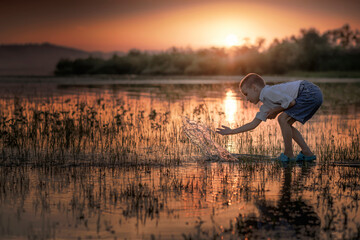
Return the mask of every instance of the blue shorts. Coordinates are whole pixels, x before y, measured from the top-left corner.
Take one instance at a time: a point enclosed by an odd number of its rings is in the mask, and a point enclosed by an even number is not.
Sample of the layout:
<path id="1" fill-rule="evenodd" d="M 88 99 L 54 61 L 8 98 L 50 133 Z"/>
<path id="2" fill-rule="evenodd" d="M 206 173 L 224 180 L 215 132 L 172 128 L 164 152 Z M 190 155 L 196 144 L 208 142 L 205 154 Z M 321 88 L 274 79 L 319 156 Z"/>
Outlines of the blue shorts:
<path id="1" fill-rule="evenodd" d="M 321 91 L 319 87 L 312 83 L 305 80 L 300 83 L 300 86 L 298 92 L 298 96 L 295 100 L 295 105 L 289 109 L 285 111 L 288 115 L 303 124 L 309 120 L 315 113 L 321 105 L 323 101 L 323 96 Z"/>

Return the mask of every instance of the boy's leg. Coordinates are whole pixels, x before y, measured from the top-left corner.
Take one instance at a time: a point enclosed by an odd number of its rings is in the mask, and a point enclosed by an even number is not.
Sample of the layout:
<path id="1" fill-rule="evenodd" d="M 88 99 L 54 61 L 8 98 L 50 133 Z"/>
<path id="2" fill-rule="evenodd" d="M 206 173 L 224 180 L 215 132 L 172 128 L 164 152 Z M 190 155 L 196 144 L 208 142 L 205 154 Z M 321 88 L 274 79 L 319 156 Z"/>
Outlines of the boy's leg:
<path id="1" fill-rule="evenodd" d="M 284 112 L 278 116 L 278 121 L 282 132 L 284 143 L 285 148 L 284 153 L 287 157 L 292 158 L 294 157 L 292 145 L 292 140 L 293 138 L 291 122 L 290 121 L 292 118 Z"/>
<path id="2" fill-rule="evenodd" d="M 292 118 L 289 121 L 290 126 L 291 124 L 292 132 L 292 137 L 296 143 L 300 146 L 302 153 L 306 156 L 310 156 L 314 155 L 312 151 L 311 151 L 309 147 L 306 143 L 300 132 L 294 127 L 292 126 L 293 124 L 296 120 Z"/>

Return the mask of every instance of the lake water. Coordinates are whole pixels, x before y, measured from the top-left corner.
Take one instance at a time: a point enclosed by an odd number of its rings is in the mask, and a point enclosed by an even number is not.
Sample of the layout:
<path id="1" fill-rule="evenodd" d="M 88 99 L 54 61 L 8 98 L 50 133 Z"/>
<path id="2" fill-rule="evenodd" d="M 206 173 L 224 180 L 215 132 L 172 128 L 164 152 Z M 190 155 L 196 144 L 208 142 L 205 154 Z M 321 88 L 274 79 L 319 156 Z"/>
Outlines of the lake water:
<path id="1" fill-rule="evenodd" d="M 78 79 L 1 79 L 0 102 L 0 238 L 7 239 L 186 239 L 267 239 L 316 238 L 355 239 L 360 237 L 360 216 L 359 204 L 360 184 L 359 151 L 360 81 L 328 83 L 323 79 L 318 83 L 324 94 L 324 104 L 307 124 L 294 123 L 318 157 L 313 163 L 297 163 L 284 165 L 268 159 L 277 156 L 283 151 L 281 132 L 276 120 L 269 120 L 250 132 L 229 136 L 219 136 L 210 131 L 209 135 L 214 142 L 240 160 L 226 161 L 206 154 L 184 134 L 183 122 L 185 117 L 214 130 L 222 125 L 237 127 L 253 119 L 259 107 L 246 102 L 237 89 L 237 82 L 226 78 L 224 82 L 197 78 L 196 83 L 166 82 L 130 82 Z"/>

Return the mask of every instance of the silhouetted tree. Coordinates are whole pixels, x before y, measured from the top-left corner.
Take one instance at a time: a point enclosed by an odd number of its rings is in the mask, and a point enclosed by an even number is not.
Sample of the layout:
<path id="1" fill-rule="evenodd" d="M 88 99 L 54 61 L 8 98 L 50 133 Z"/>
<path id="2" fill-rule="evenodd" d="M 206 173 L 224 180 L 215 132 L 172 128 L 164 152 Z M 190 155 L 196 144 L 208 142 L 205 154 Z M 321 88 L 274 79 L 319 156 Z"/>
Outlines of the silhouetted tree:
<path id="1" fill-rule="evenodd" d="M 345 24 L 340 28 L 332 30 L 327 31 L 324 35 L 329 39 L 330 43 L 334 46 L 340 46 L 344 48 L 360 47 L 360 34 L 359 30 L 351 30 L 349 24 Z"/>

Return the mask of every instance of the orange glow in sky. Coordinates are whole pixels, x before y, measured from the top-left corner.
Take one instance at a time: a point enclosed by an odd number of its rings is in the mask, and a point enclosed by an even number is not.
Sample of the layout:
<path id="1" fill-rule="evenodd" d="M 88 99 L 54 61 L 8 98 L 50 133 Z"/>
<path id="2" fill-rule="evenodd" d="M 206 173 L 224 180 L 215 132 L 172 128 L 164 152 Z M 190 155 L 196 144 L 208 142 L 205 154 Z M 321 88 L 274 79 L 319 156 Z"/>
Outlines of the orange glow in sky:
<path id="1" fill-rule="evenodd" d="M 163 8 L 157 8 L 147 11 L 135 11 L 127 13 L 111 14 L 90 18 L 80 18 L 73 21 L 64 14 L 64 21 L 56 20 L 50 24 L 45 20 L 39 19 L 35 27 L 28 27 L 24 24 L 18 24 L 16 28 L 4 27 L 0 44 L 9 43 L 48 42 L 93 51 L 97 50 L 106 51 L 122 50 L 126 51 L 132 48 L 137 48 L 141 50 L 160 50 L 172 47 L 189 47 L 196 48 L 216 46 L 225 47 L 246 43 L 255 43 L 257 38 L 262 37 L 266 39 L 266 44 L 270 44 L 274 38 L 283 38 L 298 34 L 300 29 L 314 27 L 321 32 L 340 27 L 347 22 L 355 29 L 360 27 L 359 17 L 342 12 L 338 14 L 316 8 L 301 9 L 301 5 L 287 6 L 279 4 L 275 5 L 273 1 L 220 1 L 200 1 L 196 4 L 186 4 L 175 7 Z"/>

